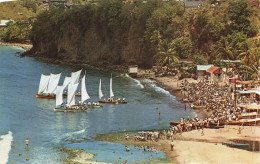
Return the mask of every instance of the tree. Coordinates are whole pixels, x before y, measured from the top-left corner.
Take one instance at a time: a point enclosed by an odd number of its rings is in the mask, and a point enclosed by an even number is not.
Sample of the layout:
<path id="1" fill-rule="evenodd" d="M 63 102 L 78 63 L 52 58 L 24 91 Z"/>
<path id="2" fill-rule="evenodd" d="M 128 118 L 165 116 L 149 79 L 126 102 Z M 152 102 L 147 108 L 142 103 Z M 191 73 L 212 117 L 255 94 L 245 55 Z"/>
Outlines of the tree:
<path id="1" fill-rule="evenodd" d="M 235 32 L 225 37 L 221 37 L 219 41 L 216 43 L 215 48 L 216 49 L 214 53 L 212 54 L 214 54 L 216 58 L 223 59 L 234 60 L 236 59 L 239 52 L 238 52 L 240 48 L 242 43 L 246 41 L 246 35 L 241 32 L 237 33 Z"/>
<path id="2" fill-rule="evenodd" d="M 231 21 L 231 23 L 230 25 L 232 30 L 243 32 L 249 36 L 253 36 L 256 35 L 257 31 L 258 31 L 255 25 L 252 25 L 249 19 L 253 12 L 251 8 L 249 7 L 248 3 L 244 0 L 241 0 L 237 1 L 230 1 L 229 6 L 228 13 L 229 11 L 229 17 Z"/>
<path id="3" fill-rule="evenodd" d="M 168 40 L 169 39 L 165 39 L 161 41 L 158 47 L 158 50 L 156 56 L 155 54 L 155 58 L 157 58 L 157 64 L 164 66 L 166 65 L 167 67 L 167 71 L 169 67 L 172 63 L 179 62 L 179 57 L 178 57 L 176 52 L 173 46 L 173 43 Z"/>
<path id="4" fill-rule="evenodd" d="M 180 58 L 189 58 L 191 57 L 192 49 L 192 43 L 190 39 L 191 38 L 185 37 L 182 37 L 178 38 L 174 40 L 173 41 L 173 46 L 176 52 Z"/>
<path id="5" fill-rule="evenodd" d="M 253 65 L 257 66 L 257 57 L 255 51 L 255 49 L 253 47 L 253 43 L 250 41 L 248 40 L 244 42 L 241 45 L 241 49 L 238 51 L 240 52 L 237 58 L 240 59 L 241 59 L 242 63 L 248 66 L 252 66 Z"/>

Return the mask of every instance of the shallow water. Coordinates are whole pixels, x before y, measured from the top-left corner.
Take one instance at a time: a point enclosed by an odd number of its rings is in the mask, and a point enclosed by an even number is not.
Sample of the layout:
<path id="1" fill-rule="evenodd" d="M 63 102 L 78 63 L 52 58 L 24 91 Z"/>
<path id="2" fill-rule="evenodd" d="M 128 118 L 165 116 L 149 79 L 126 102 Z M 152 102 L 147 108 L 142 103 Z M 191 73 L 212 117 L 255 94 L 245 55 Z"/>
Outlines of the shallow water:
<path id="1" fill-rule="evenodd" d="M 144 81 L 138 82 L 130 78 L 113 78 L 113 89 L 115 97 L 125 97 L 129 104 L 121 104 L 117 105 L 111 104 L 104 104 L 104 107 L 100 109 L 90 109 L 86 112 L 72 113 L 55 113 L 53 109 L 55 105 L 55 100 L 39 99 L 34 98 L 37 92 L 41 74 L 62 73 L 60 83 L 61 85 L 65 76 L 70 76 L 71 71 L 76 71 L 80 69 L 72 65 L 60 65 L 45 63 L 31 57 L 18 58 L 16 52 L 23 51 L 14 47 L 0 46 L 0 136 L 5 135 L 11 130 L 13 138 L 13 147 L 9 152 L 9 158 L 8 163 L 27 163 L 26 158 L 30 159 L 30 163 L 60 163 L 60 159 L 64 156 L 55 148 L 62 146 L 83 147 L 88 145 L 92 148 L 91 152 L 96 154 L 95 160 L 106 162 L 105 157 L 110 155 L 111 151 L 106 149 L 110 143 L 102 143 L 91 140 L 80 143 L 69 144 L 68 140 L 80 139 L 84 137 L 92 139 L 98 134 L 102 134 L 112 132 L 126 130 L 160 129 L 169 128 L 169 121 L 178 120 L 182 117 L 186 118 L 195 116 L 194 112 L 188 110 L 184 110 L 184 105 L 178 101 L 166 91 L 148 82 Z M 87 90 L 91 98 L 90 101 L 98 101 L 98 89 L 99 79 L 102 78 L 102 90 L 104 95 L 109 95 L 109 79 L 111 75 L 111 71 L 103 71 L 86 67 L 86 84 Z M 142 153 L 134 152 L 135 157 L 146 162 L 152 154 Z M 29 151 L 25 151 L 25 139 L 29 137 Z M 117 148 L 117 153 L 125 153 L 118 148 Z M 161 120 L 158 116 L 159 110 L 161 113 Z M 142 87 L 145 82 L 147 87 Z M 118 75 L 114 71 L 113 76 Z M 164 158 L 164 154 L 158 156 Z M 21 156 L 17 155 L 22 152 Z M 101 154 L 100 148 L 103 150 Z"/>

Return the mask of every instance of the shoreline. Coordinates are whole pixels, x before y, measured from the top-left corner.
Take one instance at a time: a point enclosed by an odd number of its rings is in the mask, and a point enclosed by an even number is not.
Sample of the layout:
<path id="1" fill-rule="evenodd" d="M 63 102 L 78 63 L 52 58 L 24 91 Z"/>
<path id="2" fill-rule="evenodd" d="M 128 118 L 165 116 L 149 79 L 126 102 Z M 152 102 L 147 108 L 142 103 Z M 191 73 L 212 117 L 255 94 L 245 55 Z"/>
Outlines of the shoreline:
<path id="1" fill-rule="evenodd" d="M 167 163 L 184 163 L 188 164 L 199 163 L 204 163 L 208 164 L 221 163 L 227 164 L 232 163 L 248 163 L 255 164 L 260 163 L 260 155 L 259 151 L 250 151 L 238 148 L 230 147 L 226 145 L 236 143 L 235 141 L 256 142 L 259 144 L 255 144 L 257 150 L 259 149 L 260 139 L 260 126 L 246 126 L 242 128 L 241 133 L 239 133 L 239 126 L 227 126 L 220 129 L 214 129 L 204 128 L 204 133 L 202 136 L 202 130 L 195 130 L 187 132 L 181 134 L 175 134 L 173 137 L 174 147 L 172 152 L 171 149 L 171 140 L 167 139 L 161 139 L 157 142 L 151 140 L 141 141 L 136 141 L 134 138 L 137 133 L 133 132 L 124 132 L 129 134 L 129 138 L 126 142 L 123 132 L 115 133 L 102 134 L 98 141 L 104 141 L 126 145 L 145 146 L 154 147 L 165 153 L 165 156 L 171 160 Z"/>
<path id="2" fill-rule="evenodd" d="M 0 41 L 0 45 L 5 46 L 15 46 L 21 48 L 26 51 L 30 50 L 33 46 L 32 44 L 24 43 L 17 43 L 3 42 Z"/>

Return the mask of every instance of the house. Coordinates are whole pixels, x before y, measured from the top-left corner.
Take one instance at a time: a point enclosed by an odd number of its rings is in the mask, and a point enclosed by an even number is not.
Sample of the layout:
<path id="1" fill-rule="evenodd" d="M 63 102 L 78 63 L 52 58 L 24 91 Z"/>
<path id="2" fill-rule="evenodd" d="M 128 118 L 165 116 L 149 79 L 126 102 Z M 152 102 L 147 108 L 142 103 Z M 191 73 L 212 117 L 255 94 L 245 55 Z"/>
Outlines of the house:
<path id="1" fill-rule="evenodd" d="M 201 79 L 205 78 L 206 72 L 209 68 L 213 66 L 214 65 L 197 65 L 196 69 L 196 73 L 197 79 Z"/>
<path id="2" fill-rule="evenodd" d="M 199 8 L 202 4 L 202 0 L 175 0 L 181 2 L 182 2 L 185 8 Z"/>
<path id="3" fill-rule="evenodd" d="M 12 20 L 0 20 L 0 27 L 7 27 L 7 24 L 10 22 L 15 22 Z"/>
<path id="4" fill-rule="evenodd" d="M 129 76 L 133 77 L 137 77 L 138 69 L 138 65 L 132 65 L 128 66 L 128 72 Z"/>
<path id="5" fill-rule="evenodd" d="M 180 59 L 180 63 L 182 67 L 182 69 L 187 70 L 188 70 L 191 65 L 193 64 L 194 60 L 192 59 Z"/>
<path id="6" fill-rule="evenodd" d="M 209 77 L 210 82 L 223 82 L 224 76 L 222 69 L 220 67 L 212 66 L 210 68 L 206 70 L 206 73 Z"/>

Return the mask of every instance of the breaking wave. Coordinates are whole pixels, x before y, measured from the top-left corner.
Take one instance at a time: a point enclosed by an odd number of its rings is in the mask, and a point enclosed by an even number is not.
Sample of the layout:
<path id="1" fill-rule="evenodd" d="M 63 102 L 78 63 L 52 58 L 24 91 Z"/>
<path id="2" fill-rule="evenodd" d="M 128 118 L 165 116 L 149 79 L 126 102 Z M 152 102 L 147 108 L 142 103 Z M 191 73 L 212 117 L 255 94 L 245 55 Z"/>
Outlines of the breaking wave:
<path id="1" fill-rule="evenodd" d="M 11 146 L 13 139 L 12 132 L 10 131 L 9 130 L 8 134 L 0 136 L 0 157 L 1 161 L 0 159 L 0 164 L 6 164 L 8 161 L 9 155 L 8 155 L 11 148 Z"/>

